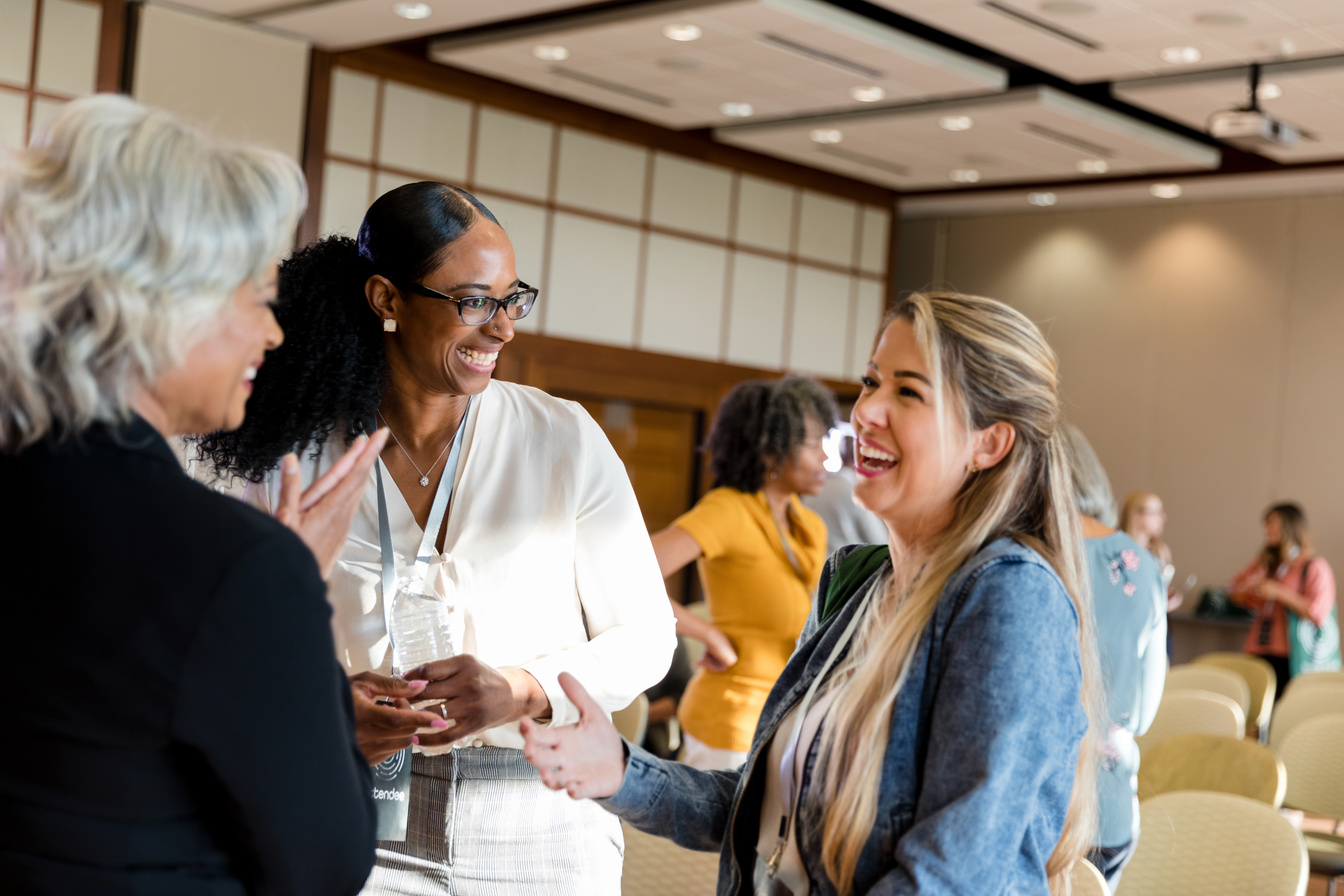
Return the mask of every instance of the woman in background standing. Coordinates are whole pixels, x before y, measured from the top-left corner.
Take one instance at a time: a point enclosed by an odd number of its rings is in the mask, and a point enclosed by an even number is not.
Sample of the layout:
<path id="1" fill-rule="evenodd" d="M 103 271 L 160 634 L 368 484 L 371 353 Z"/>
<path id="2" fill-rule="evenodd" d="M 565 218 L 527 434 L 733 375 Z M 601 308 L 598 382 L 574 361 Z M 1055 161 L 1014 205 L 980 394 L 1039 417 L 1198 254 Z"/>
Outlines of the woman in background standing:
<path id="1" fill-rule="evenodd" d="M 706 651 L 678 706 L 687 763 L 701 769 L 734 768 L 744 760 L 764 701 L 791 653 L 810 611 L 812 595 L 826 557 L 826 529 L 818 516 L 799 502 L 798 494 L 817 494 L 827 481 L 822 440 L 837 418 L 834 400 L 826 388 L 809 378 L 791 377 L 776 381 L 749 381 L 738 384 L 721 402 L 707 441 L 714 486 L 691 510 L 651 537 L 664 579 L 697 560 L 705 588 L 710 620 L 706 622 L 674 602 L 679 634 L 705 642 Z"/>
<path id="2" fill-rule="evenodd" d="M 1170 549 L 1162 538 L 1167 517 L 1162 500 L 1157 494 L 1150 492 L 1133 492 L 1126 497 L 1120 514 L 1119 529 L 1127 534 L 1157 559 L 1167 597 L 1166 604 L 1168 614 L 1177 609 L 1183 602 L 1184 590 L 1176 588 L 1173 583 L 1175 570 Z M 1186 587 L 1192 587 L 1194 580 L 1192 576 Z"/>

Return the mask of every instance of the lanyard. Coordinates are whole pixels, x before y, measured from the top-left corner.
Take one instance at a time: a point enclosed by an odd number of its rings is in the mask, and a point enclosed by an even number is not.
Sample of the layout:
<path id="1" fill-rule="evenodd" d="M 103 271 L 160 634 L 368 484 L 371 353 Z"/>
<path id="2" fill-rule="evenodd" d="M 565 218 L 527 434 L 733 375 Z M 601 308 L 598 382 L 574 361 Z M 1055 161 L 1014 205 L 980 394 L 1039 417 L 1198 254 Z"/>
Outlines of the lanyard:
<path id="1" fill-rule="evenodd" d="M 454 486 L 454 481 L 459 463 L 465 425 L 473 399 L 469 398 L 458 428 L 454 435 L 452 445 L 415 560 L 414 574 L 423 578 L 435 553 L 435 543 L 445 517 Z M 383 589 L 382 600 L 389 654 L 395 656 L 392 620 L 392 610 L 396 588 L 395 553 L 393 548 L 380 460 L 375 460 L 375 472 L 377 490 L 381 568 Z"/>
<path id="2" fill-rule="evenodd" d="M 886 577 L 880 577 L 870 588 L 839 638 L 826 661 L 813 680 L 797 708 L 793 726 L 780 764 L 780 778 L 781 796 L 787 810 L 781 818 L 778 840 L 768 864 L 768 873 L 771 877 L 777 871 L 797 816 L 800 785 L 796 780 L 795 768 L 796 756 L 806 716 L 822 683 L 853 636 L 854 632 L 876 593 L 885 585 Z"/>

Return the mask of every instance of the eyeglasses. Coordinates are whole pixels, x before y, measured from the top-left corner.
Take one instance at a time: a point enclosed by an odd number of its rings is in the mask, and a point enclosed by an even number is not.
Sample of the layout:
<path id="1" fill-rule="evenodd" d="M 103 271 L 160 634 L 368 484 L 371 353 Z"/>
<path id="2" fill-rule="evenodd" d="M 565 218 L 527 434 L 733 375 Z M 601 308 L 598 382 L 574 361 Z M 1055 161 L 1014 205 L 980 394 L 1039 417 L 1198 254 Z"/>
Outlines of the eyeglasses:
<path id="1" fill-rule="evenodd" d="M 488 296 L 471 296 L 459 298 L 449 296 L 419 284 L 408 284 L 407 288 L 411 291 L 423 296 L 450 302 L 456 305 L 461 321 L 467 325 L 478 326 L 489 322 L 502 307 L 510 320 L 519 320 L 527 316 L 538 298 L 539 290 L 519 281 L 519 290 L 501 299 Z"/>

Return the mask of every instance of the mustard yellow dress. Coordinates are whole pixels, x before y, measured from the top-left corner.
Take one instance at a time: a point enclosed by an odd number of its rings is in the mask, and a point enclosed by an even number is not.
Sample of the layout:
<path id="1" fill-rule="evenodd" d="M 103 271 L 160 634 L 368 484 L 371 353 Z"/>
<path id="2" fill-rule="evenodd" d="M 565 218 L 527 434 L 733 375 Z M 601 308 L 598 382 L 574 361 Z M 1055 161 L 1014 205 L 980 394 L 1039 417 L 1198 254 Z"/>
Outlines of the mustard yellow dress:
<path id="1" fill-rule="evenodd" d="M 695 539 L 704 554 L 697 562 L 712 622 L 731 640 L 739 656 L 736 665 L 721 673 L 700 668 L 690 682 L 679 705 L 679 719 L 685 731 L 711 748 L 743 752 L 750 749 L 757 720 L 770 690 L 788 660 L 811 608 L 811 599 L 826 558 L 826 526 L 819 516 L 793 497 L 789 506 L 792 532 L 782 532 L 772 516 L 763 492 L 746 493 L 728 487 L 711 490 L 690 510 L 672 523 Z M 793 554 L 792 562 L 781 538 L 782 534 Z"/>

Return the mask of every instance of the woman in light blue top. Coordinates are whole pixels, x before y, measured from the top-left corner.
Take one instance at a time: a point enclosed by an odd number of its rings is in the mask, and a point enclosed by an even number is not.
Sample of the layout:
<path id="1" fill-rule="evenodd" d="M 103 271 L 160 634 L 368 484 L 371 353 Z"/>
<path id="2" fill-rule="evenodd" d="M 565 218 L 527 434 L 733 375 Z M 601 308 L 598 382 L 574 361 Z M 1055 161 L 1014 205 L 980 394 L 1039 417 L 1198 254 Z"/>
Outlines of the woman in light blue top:
<path id="1" fill-rule="evenodd" d="M 1098 826 L 1095 846 L 1088 857 L 1101 870 L 1113 890 L 1138 841 L 1139 827 L 1137 776 L 1140 759 L 1134 737 L 1144 733 L 1152 722 L 1162 695 L 1166 665 L 1166 598 L 1162 575 L 1155 558 L 1126 533 L 1113 528 L 1116 515 L 1111 489 L 1104 470 L 1089 443 L 1075 427 L 1066 424 L 1064 430 L 1078 508 L 1081 517 L 1093 597 L 1092 605 L 1109 723 L 1098 769 Z"/>

